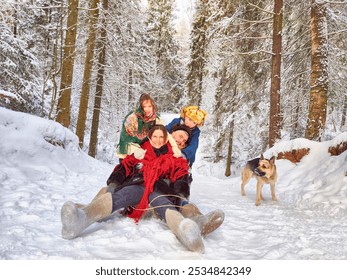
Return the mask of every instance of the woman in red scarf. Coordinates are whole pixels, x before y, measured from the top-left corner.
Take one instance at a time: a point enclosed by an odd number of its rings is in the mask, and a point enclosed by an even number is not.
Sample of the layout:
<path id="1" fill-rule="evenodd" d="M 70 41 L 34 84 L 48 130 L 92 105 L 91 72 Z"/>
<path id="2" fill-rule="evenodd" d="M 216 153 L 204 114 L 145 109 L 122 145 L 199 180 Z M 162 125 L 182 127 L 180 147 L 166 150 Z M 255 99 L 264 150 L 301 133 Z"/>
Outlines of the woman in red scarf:
<path id="1" fill-rule="evenodd" d="M 168 226 L 181 242 L 185 246 L 192 251 L 199 252 L 204 252 L 204 246 L 199 226 L 191 219 L 183 217 L 169 198 L 161 192 L 156 189 L 156 183 L 162 179 L 167 179 L 173 182 L 173 190 L 177 185 L 182 188 L 182 178 L 186 177 L 188 173 L 188 164 L 185 159 L 174 157 L 171 145 L 167 142 L 168 136 L 166 128 L 162 125 L 155 125 L 150 130 L 148 134 L 149 141 L 141 145 L 145 152 L 143 158 L 140 157 L 136 158 L 133 154 L 126 157 L 115 169 L 123 169 L 125 177 L 130 177 L 136 173 L 143 174 L 143 182 L 126 186 L 119 190 L 105 193 L 99 196 L 88 205 L 79 209 L 77 204 L 70 202 L 66 202 L 63 206 L 61 212 L 61 217 L 63 226 L 62 231 L 63 238 L 72 239 L 76 237 L 91 224 L 108 216 L 117 210 L 134 205 L 138 207 L 129 215 L 137 221 L 147 209 L 149 205 L 154 208 L 160 217 L 166 222 Z"/>

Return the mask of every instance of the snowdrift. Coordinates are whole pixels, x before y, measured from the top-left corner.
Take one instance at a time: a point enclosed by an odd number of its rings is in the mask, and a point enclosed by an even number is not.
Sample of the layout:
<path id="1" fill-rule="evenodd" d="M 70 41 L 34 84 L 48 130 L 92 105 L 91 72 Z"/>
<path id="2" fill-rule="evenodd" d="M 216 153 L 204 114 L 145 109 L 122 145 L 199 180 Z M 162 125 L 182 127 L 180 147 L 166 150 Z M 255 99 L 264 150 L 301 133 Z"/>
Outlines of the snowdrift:
<path id="1" fill-rule="evenodd" d="M 346 132 L 329 141 L 321 142 L 310 141 L 306 139 L 297 139 L 289 141 L 280 142 L 270 149 L 264 154 L 268 157 L 275 156 L 290 151 L 303 149 L 308 150 L 308 154 L 303 157 L 298 163 L 292 164 L 285 160 L 278 160 L 281 186 L 281 192 L 288 197 L 290 197 L 293 203 L 308 206 L 306 207 L 325 209 L 330 215 L 346 215 L 347 205 L 347 151 L 342 152 L 340 155 L 332 156 L 329 151 L 333 147 L 339 147 L 347 143 L 347 132 Z"/>

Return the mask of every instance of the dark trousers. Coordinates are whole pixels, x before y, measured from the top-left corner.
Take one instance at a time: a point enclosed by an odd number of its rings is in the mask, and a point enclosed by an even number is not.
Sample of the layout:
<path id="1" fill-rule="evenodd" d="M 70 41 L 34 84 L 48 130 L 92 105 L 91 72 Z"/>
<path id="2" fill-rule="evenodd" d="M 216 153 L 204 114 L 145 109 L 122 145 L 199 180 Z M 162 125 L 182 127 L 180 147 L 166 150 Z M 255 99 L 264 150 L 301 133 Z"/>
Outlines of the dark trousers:
<path id="1" fill-rule="evenodd" d="M 125 208 L 129 206 L 136 206 L 140 201 L 144 193 L 144 187 L 141 185 L 131 185 L 125 187 L 118 191 L 112 193 L 112 200 L 113 202 L 112 213 L 120 209 Z M 169 209 L 177 211 L 177 210 L 173 203 L 166 197 L 161 195 L 163 194 L 161 193 L 153 191 L 149 196 L 148 200 L 151 207 L 156 207 L 156 211 L 161 218 L 165 221 L 165 213 L 167 209 Z"/>

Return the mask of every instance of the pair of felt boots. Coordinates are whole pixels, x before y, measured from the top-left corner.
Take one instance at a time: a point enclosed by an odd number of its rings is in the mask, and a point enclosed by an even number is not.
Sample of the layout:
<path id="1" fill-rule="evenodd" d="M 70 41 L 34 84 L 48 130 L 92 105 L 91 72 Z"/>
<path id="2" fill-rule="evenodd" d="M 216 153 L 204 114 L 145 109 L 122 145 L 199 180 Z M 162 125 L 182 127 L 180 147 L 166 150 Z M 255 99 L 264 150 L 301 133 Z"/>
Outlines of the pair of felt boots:
<path id="1" fill-rule="evenodd" d="M 184 246 L 186 246 L 191 251 L 203 253 L 204 249 L 203 238 L 218 228 L 224 222 L 224 213 L 220 210 L 216 210 L 204 215 L 199 210 L 194 204 L 190 203 L 181 207 L 179 211 L 167 209 L 165 213 L 165 219 L 168 226 Z M 108 192 L 104 193 L 102 192 L 89 204 L 85 206 L 71 202 L 66 202 L 61 209 L 62 231 L 63 238 L 68 239 L 73 239 L 83 232 L 88 226 L 107 217 L 112 214 L 112 195 Z"/>

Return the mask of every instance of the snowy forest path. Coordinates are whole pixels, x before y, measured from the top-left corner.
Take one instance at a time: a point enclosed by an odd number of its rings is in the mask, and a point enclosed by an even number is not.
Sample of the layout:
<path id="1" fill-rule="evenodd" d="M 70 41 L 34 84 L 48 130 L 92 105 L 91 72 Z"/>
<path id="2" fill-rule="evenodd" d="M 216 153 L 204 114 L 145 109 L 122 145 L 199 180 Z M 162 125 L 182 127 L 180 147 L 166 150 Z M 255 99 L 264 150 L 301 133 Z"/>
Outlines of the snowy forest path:
<path id="1" fill-rule="evenodd" d="M 281 178 L 276 186 L 278 202 L 271 202 L 269 186 L 264 185 L 264 200 L 260 206 L 255 206 L 255 180 L 251 180 L 246 187 L 246 197 L 240 194 L 240 177 L 225 179 L 194 173 L 191 196 L 191 201 L 197 204 L 202 212 L 206 213 L 215 209 L 222 209 L 225 213 L 225 220 L 221 227 L 204 239 L 205 247 L 205 254 L 196 254 L 185 249 L 162 221 L 155 219 L 142 220 L 136 225 L 132 219 L 121 217 L 117 212 L 112 219 L 92 225 L 79 237 L 73 240 L 64 240 L 61 235 L 60 208 L 66 200 L 84 203 L 88 203 L 102 186 L 114 166 L 97 165 L 83 172 L 75 165 L 76 171 L 70 166 L 50 163 L 47 167 L 29 164 L 13 164 L 9 162 L 1 169 L 0 175 L 2 192 L 0 203 L 0 238 L 1 242 L 0 249 L 2 259 L 166 259 L 202 259 L 219 260 L 230 259 L 240 260 L 263 259 L 347 259 L 347 219 L 342 216 L 335 217 L 327 214 L 319 208 L 309 208 L 292 200 L 291 191 Z"/>
<path id="2" fill-rule="evenodd" d="M 219 247 L 222 252 L 218 252 L 219 256 L 223 254 L 229 255 L 231 250 L 232 259 L 347 259 L 347 222 L 345 217 L 332 217 L 321 212 L 295 205 L 279 191 L 281 187 L 280 183 L 276 186 L 278 195 L 278 202 L 271 201 L 270 188 L 268 184 L 263 186 L 263 195 L 265 199 L 260 206 L 255 206 L 256 182 L 253 178 L 246 187 L 246 196 L 241 196 L 240 184 L 242 179 L 238 177 L 227 180 L 208 179 L 203 176 L 194 176 L 194 181 L 204 182 L 193 191 L 193 201 L 196 201 L 203 213 L 219 208 L 225 211 L 225 219 L 222 232 L 212 235 L 205 240 L 207 249 L 214 242 L 220 242 Z"/>

